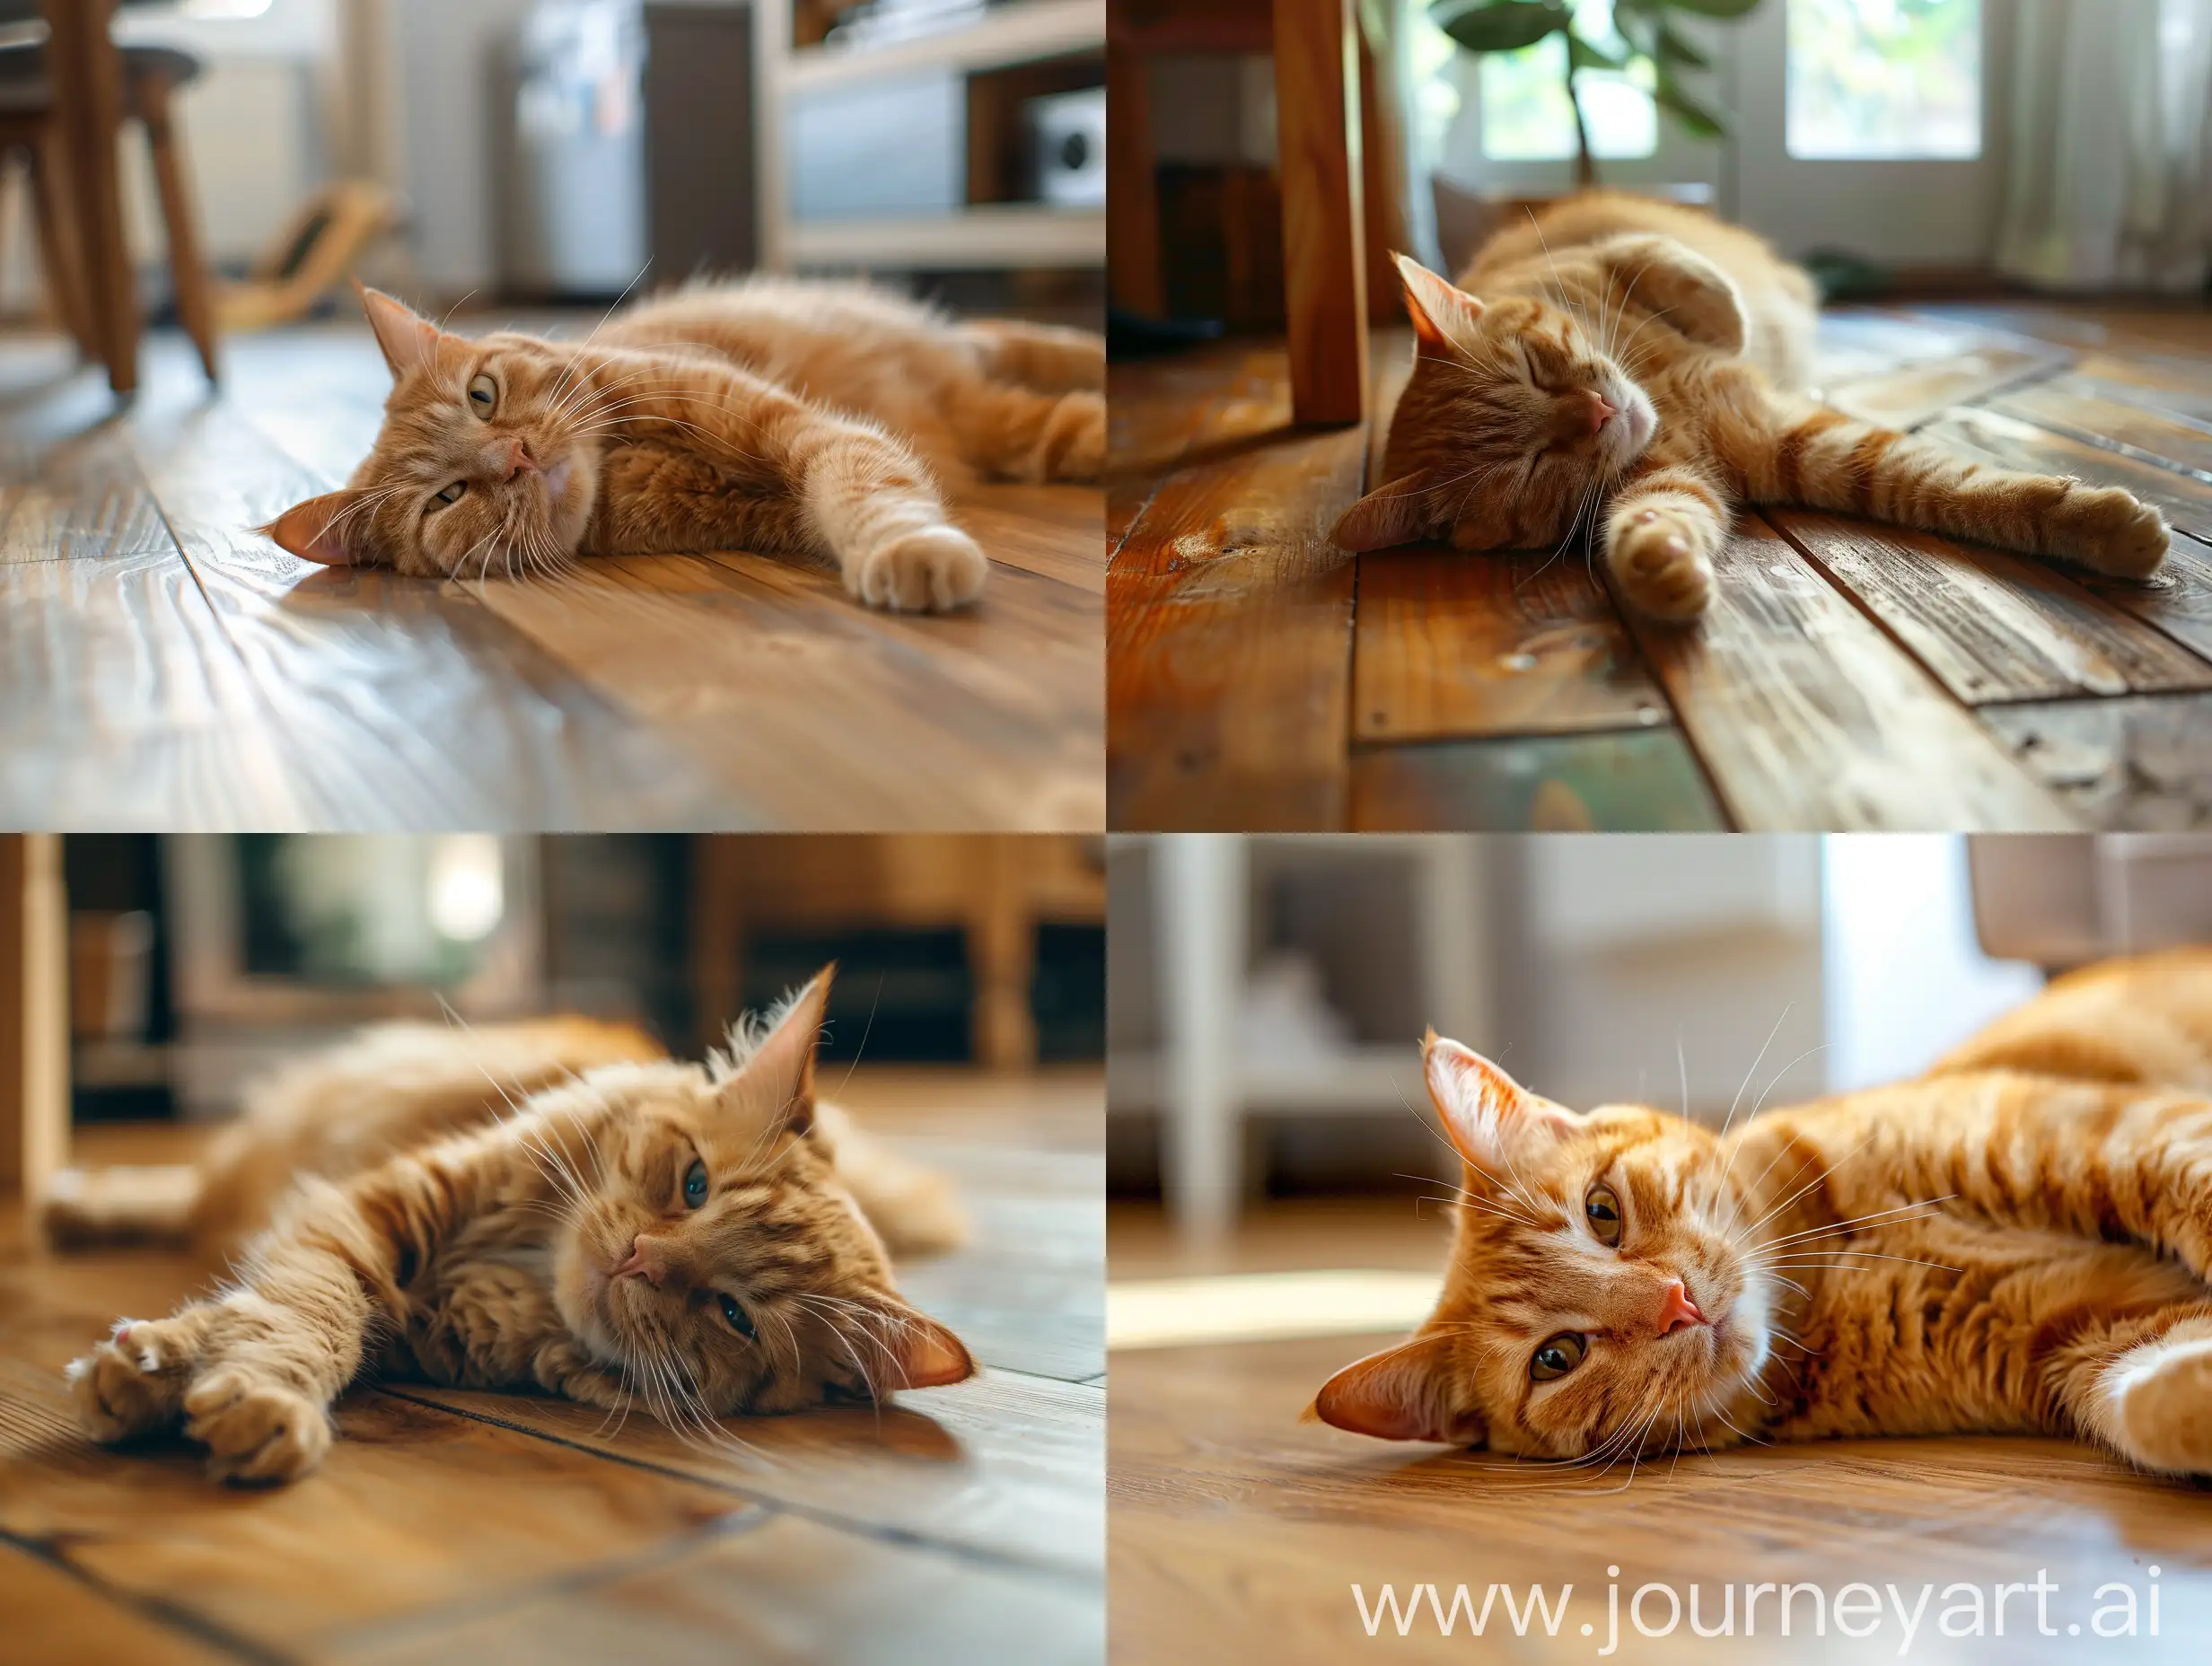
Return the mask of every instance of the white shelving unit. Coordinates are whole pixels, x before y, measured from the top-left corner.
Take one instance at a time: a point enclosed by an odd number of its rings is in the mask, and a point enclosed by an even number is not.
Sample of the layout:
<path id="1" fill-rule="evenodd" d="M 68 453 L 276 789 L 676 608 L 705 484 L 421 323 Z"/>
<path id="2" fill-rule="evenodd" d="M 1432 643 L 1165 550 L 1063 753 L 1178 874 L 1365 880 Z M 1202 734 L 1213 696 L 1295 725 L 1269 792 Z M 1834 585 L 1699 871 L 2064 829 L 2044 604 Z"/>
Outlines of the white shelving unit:
<path id="1" fill-rule="evenodd" d="M 1111 1098 L 1116 1108 L 1154 1107 L 1162 1112 L 1163 1163 L 1170 1207 L 1182 1232 L 1197 1240 L 1224 1235 L 1233 1227 L 1243 1192 L 1243 1127 L 1248 1115 L 1399 1112 L 1423 1100 L 1415 1040 L 1356 1046 L 1332 1058 L 1273 1061 L 1242 1056 L 1240 1010 L 1250 950 L 1252 843 L 1236 835 L 1175 835 L 1153 840 L 1150 860 L 1157 1000 L 1162 1043 L 1156 1055 L 1117 1055 L 1112 1066 Z M 1487 1034 L 1492 1003 L 1485 960 L 1484 893 L 1477 848 L 1463 839 L 1411 836 L 1365 835 L 1268 840 L 1268 866 L 1395 861 L 1414 866 L 1416 951 L 1426 1022 L 1462 1036 Z"/>
<path id="2" fill-rule="evenodd" d="M 792 0 L 757 0 L 753 10 L 759 108 L 757 197 L 760 221 L 762 265 L 768 269 L 924 267 L 944 268 L 1103 267 L 1106 238 L 1103 209 L 1063 209 L 1035 204 L 990 204 L 931 216 L 798 223 L 790 219 L 784 131 L 790 96 L 937 68 L 966 75 L 1104 49 L 1105 0 L 1012 0 L 968 27 L 873 48 L 794 48 Z"/>

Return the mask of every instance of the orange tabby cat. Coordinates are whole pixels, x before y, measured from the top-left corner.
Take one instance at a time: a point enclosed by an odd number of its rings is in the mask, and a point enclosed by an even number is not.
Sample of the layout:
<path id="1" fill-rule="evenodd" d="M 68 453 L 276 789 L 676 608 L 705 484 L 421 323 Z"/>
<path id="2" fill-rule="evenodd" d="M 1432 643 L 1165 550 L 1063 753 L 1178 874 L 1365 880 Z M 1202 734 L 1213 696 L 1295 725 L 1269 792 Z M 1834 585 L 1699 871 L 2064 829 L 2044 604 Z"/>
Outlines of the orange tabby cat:
<path id="1" fill-rule="evenodd" d="M 1399 257 L 1418 358 L 1391 427 L 1379 487 L 1340 518 L 1335 541 L 1356 552 L 1439 537 L 1461 549 L 1528 548 L 1563 542 L 1589 516 L 1602 530 L 1602 558 L 1623 601 L 1655 619 L 1691 620 L 1710 604 L 1716 557 L 1740 504 L 1789 504 L 1850 513 L 2078 563 L 2101 573 L 2141 579 L 2161 566 L 2169 540 L 2160 514 L 2123 491 L 1987 468 L 1910 435 L 1849 419 L 1804 397 L 1813 362 L 1816 298 L 1811 279 L 1751 233 L 1674 205 L 1623 194 L 1587 191 L 1491 240 L 1455 286 Z"/>
<path id="2" fill-rule="evenodd" d="M 1430 1095 L 1466 1165 L 1453 1252 L 1438 1308 L 1410 1341 L 1346 1367 L 1321 1389 L 1312 1415 L 1354 1432 L 1600 1463 L 1650 1451 L 1768 1440 L 1971 1432 L 2041 1432 L 2090 1441 L 2150 1471 L 2212 1475 L 2212 1098 L 2203 1088 L 2156 1085 L 2145 1069 L 2206 1078 L 2212 1021 L 2212 956 L 2199 951 L 2071 978 L 1919 1081 L 1769 1112 L 1722 1135 L 1650 1108 L 1611 1105 L 1577 1114 L 1523 1090 L 1489 1062 L 1431 1033 L 1424 1050 Z M 2147 1008 L 2146 1060 L 2085 1035 L 2085 1019 Z M 2070 1077 L 1983 1065 L 2073 1065 Z"/>
<path id="3" fill-rule="evenodd" d="M 331 1442 L 328 1406 L 359 1374 L 410 1377 L 469 1388 L 539 1388 L 611 1409 L 638 1402 L 680 1430 L 732 1413 L 790 1411 L 830 1399 L 960 1381 L 974 1368 L 959 1339 L 897 1296 L 884 1244 L 945 1248 L 961 1224 L 941 1182 L 872 1149 L 813 1095 L 813 1049 L 830 976 L 825 970 L 759 1034 L 746 1030 L 705 1066 L 669 1061 L 636 1032 L 569 1019 L 462 1033 L 421 1025 L 377 1030 L 277 1079 L 210 1155 L 190 1216 L 203 1236 L 218 1241 L 274 1213 L 274 1223 L 246 1245 L 227 1284 L 163 1320 L 127 1320 L 67 1371 L 83 1428 L 105 1442 L 180 1424 L 226 1479 L 286 1482 L 313 1469 Z M 85 1196 L 51 1206 L 75 1232 L 177 1224 L 177 1212 L 141 1223 L 99 1194 L 96 1175 Z"/>
<path id="4" fill-rule="evenodd" d="M 975 600 L 988 573 L 981 549 L 949 520 L 938 481 L 1095 479 L 1103 456 L 1103 345 L 1096 335 L 1005 321 L 957 324 L 920 305 L 863 286 L 758 280 L 688 288 L 629 309 L 577 344 L 505 332 L 474 341 L 443 330 L 380 292 L 364 291 L 364 309 L 395 380 L 377 443 L 344 489 L 294 505 L 264 530 L 291 553 L 321 564 L 386 564 L 405 574 L 474 575 L 554 571 L 578 556 L 679 553 L 742 548 L 826 556 L 838 564 L 847 591 L 873 606 L 944 609 Z"/>

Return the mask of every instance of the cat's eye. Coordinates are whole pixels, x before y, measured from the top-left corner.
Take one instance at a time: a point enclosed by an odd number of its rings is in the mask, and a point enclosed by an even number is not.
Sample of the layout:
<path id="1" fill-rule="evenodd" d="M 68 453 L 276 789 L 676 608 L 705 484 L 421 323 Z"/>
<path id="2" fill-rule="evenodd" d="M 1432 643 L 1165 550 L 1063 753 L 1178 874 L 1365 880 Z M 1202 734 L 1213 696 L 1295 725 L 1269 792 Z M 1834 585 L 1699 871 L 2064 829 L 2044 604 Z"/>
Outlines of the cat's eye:
<path id="1" fill-rule="evenodd" d="M 1585 1197 L 1585 1218 L 1593 1234 L 1605 1245 L 1618 1247 L 1621 1237 L 1622 1219 L 1617 1196 L 1609 1186 L 1600 1183 L 1591 1187 Z"/>
<path id="2" fill-rule="evenodd" d="M 455 481 L 434 494 L 434 501 L 443 504 L 450 504 L 458 501 L 465 495 L 467 485 L 465 481 Z"/>
<path id="3" fill-rule="evenodd" d="M 754 1337 L 756 1334 L 753 1322 L 742 1305 L 727 1293 L 719 1295 L 719 1303 L 722 1315 L 732 1329 L 749 1338 Z"/>
<path id="4" fill-rule="evenodd" d="M 685 1173 L 682 1185 L 683 1202 L 688 1208 L 696 1209 L 702 1206 L 707 1198 L 709 1188 L 708 1175 L 703 1161 L 695 1159 Z"/>
<path id="5" fill-rule="evenodd" d="M 487 374 L 480 373 L 472 379 L 468 387 L 468 395 L 471 407 L 479 417 L 489 417 L 496 406 L 497 390 L 496 381 Z"/>
<path id="6" fill-rule="evenodd" d="M 1582 1363 L 1586 1352 L 1585 1337 L 1580 1333 L 1561 1332 L 1547 1339 L 1535 1351 L 1531 1361 L 1530 1374 L 1532 1381 L 1540 1382 L 1556 1380 L 1566 1375 Z"/>

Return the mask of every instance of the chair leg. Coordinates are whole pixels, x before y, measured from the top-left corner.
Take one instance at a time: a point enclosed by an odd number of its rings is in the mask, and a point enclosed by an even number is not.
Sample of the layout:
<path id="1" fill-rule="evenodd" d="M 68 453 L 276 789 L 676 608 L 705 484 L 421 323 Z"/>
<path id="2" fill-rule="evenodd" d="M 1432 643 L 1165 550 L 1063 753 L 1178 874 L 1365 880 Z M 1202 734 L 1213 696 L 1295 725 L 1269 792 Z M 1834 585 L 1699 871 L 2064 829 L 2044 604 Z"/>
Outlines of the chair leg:
<path id="1" fill-rule="evenodd" d="M 1364 419 L 1367 392 L 1366 272 L 1362 201 L 1361 132 L 1355 26 L 1350 0 L 1273 0 L 1279 162 L 1283 203 L 1285 284 L 1294 414 L 1299 423 L 1348 424 Z"/>
<path id="2" fill-rule="evenodd" d="M 68 163 L 66 175 L 73 204 L 68 218 L 83 259 L 86 312 L 113 390 L 125 398 L 136 391 L 139 320 L 121 211 L 116 148 L 124 104 L 120 56 L 109 33 L 116 0 L 72 0 L 43 5 L 49 31 L 47 53 L 56 91 L 56 123 Z"/>
<path id="3" fill-rule="evenodd" d="M 95 362 L 101 357 L 87 311 L 82 270 L 62 211 L 67 190 L 59 175 L 59 156 L 50 139 L 24 146 L 28 183 L 47 295 L 57 320 L 72 338 L 85 359 Z"/>
<path id="4" fill-rule="evenodd" d="M 209 381 L 218 381 L 213 301 L 198 232 L 197 212 L 185 180 L 181 141 L 170 115 L 167 85 L 151 79 L 141 89 L 139 114 L 146 130 L 163 214 L 173 289 L 180 322 L 195 344 Z"/>

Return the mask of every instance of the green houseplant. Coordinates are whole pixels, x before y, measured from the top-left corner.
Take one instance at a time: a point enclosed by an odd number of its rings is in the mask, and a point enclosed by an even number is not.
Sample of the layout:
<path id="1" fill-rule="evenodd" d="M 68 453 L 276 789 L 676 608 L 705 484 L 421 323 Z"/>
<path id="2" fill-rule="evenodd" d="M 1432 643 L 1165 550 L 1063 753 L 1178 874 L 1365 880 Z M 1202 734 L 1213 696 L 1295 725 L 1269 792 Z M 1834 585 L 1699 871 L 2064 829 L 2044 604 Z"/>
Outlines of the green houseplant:
<path id="1" fill-rule="evenodd" d="M 1462 49 L 1478 54 L 1517 51 L 1559 33 L 1566 41 L 1567 91 L 1577 136 L 1576 178 L 1580 186 L 1596 183 L 1594 162 L 1578 95 L 1577 76 L 1588 70 L 1628 72 L 1640 60 L 1652 64 L 1654 101 L 1694 136 L 1717 139 L 1727 133 L 1726 118 L 1688 92 L 1681 84 L 1681 73 L 1710 68 L 1710 58 L 1676 26 L 1670 12 L 1731 21 L 1754 11 L 1760 0 L 1613 0 L 1613 39 L 1600 38 L 1578 22 L 1573 0 L 1434 0 L 1428 10 L 1433 22 Z"/>

